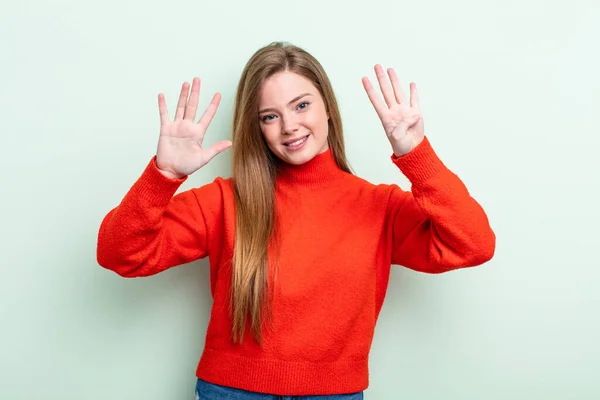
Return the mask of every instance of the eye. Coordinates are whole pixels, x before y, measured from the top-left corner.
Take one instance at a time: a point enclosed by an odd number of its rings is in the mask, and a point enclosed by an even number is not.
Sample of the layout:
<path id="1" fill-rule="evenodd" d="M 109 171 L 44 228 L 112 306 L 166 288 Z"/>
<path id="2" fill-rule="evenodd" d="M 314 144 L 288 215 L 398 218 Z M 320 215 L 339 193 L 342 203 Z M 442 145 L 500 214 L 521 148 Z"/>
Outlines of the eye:
<path id="1" fill-rule="evenodd" d="M 306 108 L 311 103 L 307 102 L 302 102 L 298 105 L 298 109 L 302 109 L 301 110 Z"/>
<path id="2" fill-rule="evenodd" d="M 261 120 L 264 122 L 266 122 L 271 120 L 276 116 L 272 115 L 266 115 L 262 117 L 261 116 Z"/>

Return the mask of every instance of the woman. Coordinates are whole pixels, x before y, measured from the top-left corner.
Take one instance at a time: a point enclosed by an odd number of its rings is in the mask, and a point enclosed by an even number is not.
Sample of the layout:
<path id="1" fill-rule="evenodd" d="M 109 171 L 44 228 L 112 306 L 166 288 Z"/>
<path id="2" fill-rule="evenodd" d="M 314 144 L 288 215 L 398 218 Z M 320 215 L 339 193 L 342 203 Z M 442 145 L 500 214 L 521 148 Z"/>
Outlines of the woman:
<path id="1" fill-rule="evenodd" d="M 392 148 L 391 160 L 410 181 L 413 189 L 405 192 L 396 185 L 374 185 L 352 174 L 346 159 L 340 114 L 331 85 L 320 63 L 300 47 L 274 42 L 256 51 L 244 68 L 235 99 L 232 141 L 221 141 L 206 149 L 201 144 L 221 98 L 217 92 L 199 121 L 195 123 L 200 83 L 198 78 L 183 85 L 173 121 L 169 116 L 162 93 L 158 98 L 161 126 L 157 151 L 119 205 L 106 215 L 99 230 L 97 256 L 99 264 L 125 277 L 147 276 L 209 256 L 213 304 L 204 349 L 196 370 L 198 399 L 240 399 L 313 398 L 360 399 L 368 385 L 368 358 L 375 326 L 385 295 L 392 263 L 427 273 L 438 273 L 479 265 L 491 259 L 495 250 L 495 237 L 485 213 L 461 181 L 438 158 L 425 134 L 415 84 L 410 84 L 410 99 L 405 98 L 394 71 L 375 67 L 383 99 L 376 92 L 369 80 L 363 77 L 364 88 L 377 113 Z M 209 184 L 174 194 L 186 178 L 231 146 L 233 153 L 233 178 L 218 177 Z"/>

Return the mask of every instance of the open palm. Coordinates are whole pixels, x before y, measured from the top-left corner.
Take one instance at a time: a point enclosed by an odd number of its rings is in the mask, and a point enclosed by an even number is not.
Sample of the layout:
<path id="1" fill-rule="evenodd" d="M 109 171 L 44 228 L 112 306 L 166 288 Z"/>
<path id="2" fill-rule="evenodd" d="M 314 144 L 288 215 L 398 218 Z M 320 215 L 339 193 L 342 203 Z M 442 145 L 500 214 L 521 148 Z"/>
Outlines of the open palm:
<path id="1" fill-rule="evenodd" d="M 206 131 L 216 112 L 221 98 L 220 94 L 216 93 L 202 116 L 197 123 L 194 122 L 197 111 L 200 88 L 200 78 L 193 78 L 191 94 L 188 100 L 189 88 L 189 82 L 183 83 L 174 119 L 170 120 L 163 93 L 159 94 L 158 99 L 161 126 L 156 159 L 157 167 L 166 175 L 173 178 L 181 178 L 191 174 L 206 164 L 214 157 L 231 146 L 231 142 L 227 140 L 220 141 L 207 148 L 202 145 Z"/>
<path id="2" fill-rule="evenodd" d="M 407 101 L 394 69 L 388 68 L 389 82 L 381 65 L 377 64 L 374 68 L 383 97 L 378 94 L 367 77 L 362 79 L 365 90 L 380 119 L 386 134 L 392 146 L 395 155 L 399 157 L 409 153 L 424 139 L 424 123 L 419 109 L 417 89 L 415 83 L 410 83 L 410 101 Z"/>

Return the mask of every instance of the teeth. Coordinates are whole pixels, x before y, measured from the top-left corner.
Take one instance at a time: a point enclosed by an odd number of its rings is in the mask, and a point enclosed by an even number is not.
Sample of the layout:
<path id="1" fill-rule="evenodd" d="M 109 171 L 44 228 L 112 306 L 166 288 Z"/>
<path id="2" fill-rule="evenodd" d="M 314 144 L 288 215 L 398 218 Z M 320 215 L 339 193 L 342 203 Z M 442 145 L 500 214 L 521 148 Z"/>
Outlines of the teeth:
<path id="1" fill-rule="evenodd" d="M 294 146 L 300 144 L 308 138 L 306 137 L 303 138 L 298 140 L 294 142 L 287 144 L 287 146 Z"/>

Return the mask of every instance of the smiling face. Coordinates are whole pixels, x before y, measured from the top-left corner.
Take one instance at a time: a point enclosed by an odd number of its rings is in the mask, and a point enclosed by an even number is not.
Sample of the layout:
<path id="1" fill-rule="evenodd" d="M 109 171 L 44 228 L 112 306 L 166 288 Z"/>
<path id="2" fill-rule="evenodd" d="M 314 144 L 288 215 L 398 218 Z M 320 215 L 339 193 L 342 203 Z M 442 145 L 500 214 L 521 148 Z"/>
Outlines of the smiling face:
<path id="1" fill-rule="evenodd" d="M 261 130 L 269 149 L 280 159 L 285 162 L 296 165 L 302 164 L 310 160 L 315 156 L 328 150 L 328 122 L 329 118 L 324 101 L 318 90 L 309 79 L 292 72 L 284 71 L 273 75 L 265 81 L 261 89 L 259 99 L 259 112 L 258 116 Z"/>

